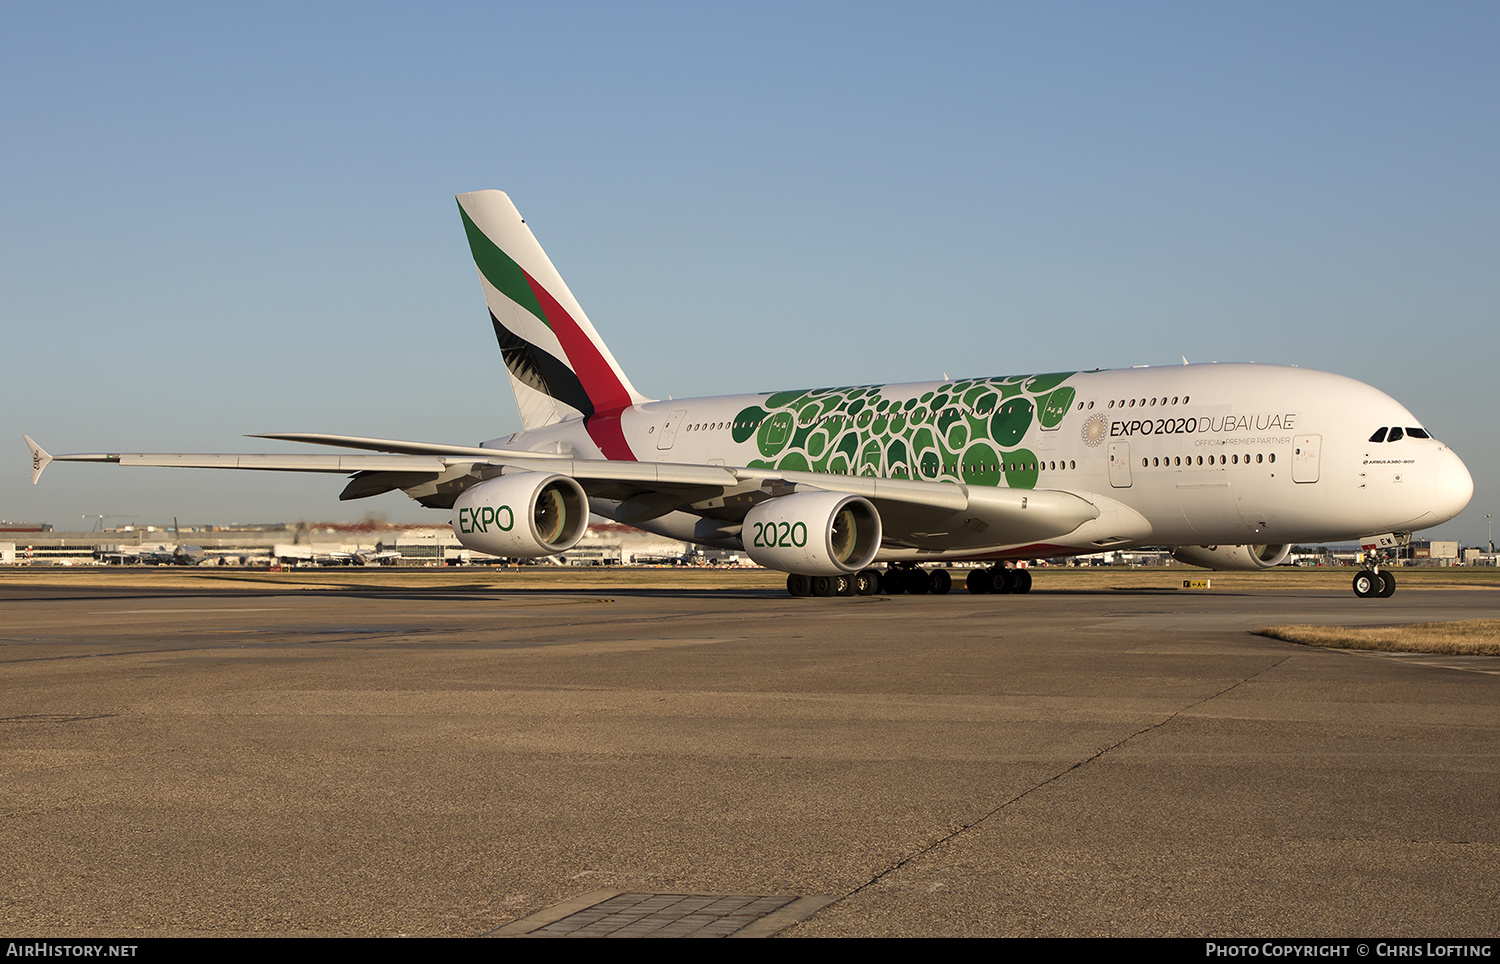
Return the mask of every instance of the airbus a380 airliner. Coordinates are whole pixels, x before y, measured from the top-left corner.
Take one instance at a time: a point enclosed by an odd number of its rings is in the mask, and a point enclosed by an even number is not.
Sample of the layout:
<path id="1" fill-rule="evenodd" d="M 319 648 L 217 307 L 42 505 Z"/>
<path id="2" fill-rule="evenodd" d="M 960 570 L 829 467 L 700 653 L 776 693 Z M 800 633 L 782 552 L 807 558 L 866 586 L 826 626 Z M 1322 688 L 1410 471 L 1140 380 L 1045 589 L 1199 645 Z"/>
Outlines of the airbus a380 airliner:
<path id="1" fill-rule="evenodd" d="M 981 561 L 966 577 L 970 592 L 1026 592 L 1031 578 L 1014 560 L 1166 545 L 1184 562 L 1215 569 L 1265 569 L 1284 561 L 1292 543 L 1350 541 L 1381 550 L 1457 515 L 1472 497 L 1472 480 L 1462 461 L 1392 397 L 1347 377 L 1289 367 L 1219 364 L 995 377 L 894 385 L 868 385 L 659 401 L 637 393 L 505 193 L 483 190 L 456 199 L 521 416 L 522 431 L 474 446 L 299 433 L 256 436 L 364 450 L 365 455 L 93 454 L 51 456 L 30 439 L 33 484 L 51 460 L 100 461 L 131 465 L 353 473 L 340 499 L 357 499 L 399 489 L 425 506 L 451 509 L 453 531 L 465 546 L 501 557 L 539 557 L 564 552 L 583 538 L 591 513 L 687 542 L 742 550 L 761 565 L 788 573 L 788 591 L 797 596 L 949 591 L 949 570 L 921 566 L 931 561 Z M 1354 577 L 1356 595 L 1389 596 L 1396 587 L 1391 573 L 1372 566 Z"/>

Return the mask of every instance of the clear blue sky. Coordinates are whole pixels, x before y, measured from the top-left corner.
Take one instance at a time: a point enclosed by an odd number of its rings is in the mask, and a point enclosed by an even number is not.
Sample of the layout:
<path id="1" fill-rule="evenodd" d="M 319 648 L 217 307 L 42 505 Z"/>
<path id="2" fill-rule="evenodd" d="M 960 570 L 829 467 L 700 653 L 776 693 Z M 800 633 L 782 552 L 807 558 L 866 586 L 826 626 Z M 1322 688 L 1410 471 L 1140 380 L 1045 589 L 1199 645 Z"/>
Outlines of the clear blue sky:
<path id="1" fill-rule="evenodd" d="M 1500 343 L 1500 6 L 1493 3 L 856 3 L 5 4 L 0 10 L 0 121 L 4 135 L 0 286 L 9 386 L 0 416 L 13 455 L 0 463 L 0 516 L 73 527 L 97 513 L 185 523 L 307 519 L 443 520 L 397 495 L 339 504 L 340 477 L 56 466 L 32 489 L 21 433 L 56 451 L 255 451 L 281 448 L 239 437 L 255 431 L 322 431 L 473 443 L 519 427 L 451 195 L 494 186 L 509 192 L 640 390 L 658 396 L 1004 373 L 1217 360 L 1290 363 L 1348 374 L 1390 392 L 1462 455 L 1477 480 L 1470 510 L 1430 535 L 1478 543 L 1500 498 L 1493 368 Z"/>

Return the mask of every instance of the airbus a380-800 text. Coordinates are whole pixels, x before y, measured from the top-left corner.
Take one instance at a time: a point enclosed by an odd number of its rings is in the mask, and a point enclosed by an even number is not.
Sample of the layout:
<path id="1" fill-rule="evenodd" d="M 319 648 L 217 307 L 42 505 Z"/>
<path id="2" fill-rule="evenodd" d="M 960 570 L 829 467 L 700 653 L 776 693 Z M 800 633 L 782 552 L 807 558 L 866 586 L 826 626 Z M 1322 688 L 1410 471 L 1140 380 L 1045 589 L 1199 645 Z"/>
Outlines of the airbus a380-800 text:
<path id="1" fill-rule="evenodd" d="M 544 557 L 567 551 L 584 536 L 591 514 L 699 545 L 742 550 L 759 565 L 786 572 L 792 595 L 948 592 L 952 581 L 946 561 L 979 562 L 965 577 L 970 592 L 1026 592 L 1032 580 L 1015 561 L 1147 546 L 1170 547 L 1183 562 L 1214 569 L 1265 569 L 1285 561 L 1292 543 L 1354 541 L 1381 550 L 1457 515 L 1472 497 L 1472 479 L 1461 460 L 1392 397 L 1348 377 L 1291 367 L 1220 364 L 972 378 L 908 384 L 864 385 L 688 399 L 651 400 L 636 391 L 505 193 L 483 190 L 456 199 L 520 413 L 522 431 L 475 446 L 302 433 L 257 436 L 362 450 L 363 454 L 88 454 L 51 456 L 30 440 L 34 481 L 53 459 L 143 465 L 321 472 L 352 475 L 340 499 L 358 499 L 398 489 L 425 506 L 450 509 L 456 538 L 474 550 L 504 557 Z M 1353 579 L 1359 596 L 1389 596 L 1396 586 L 1390 572 L 1371 566 Z"/>

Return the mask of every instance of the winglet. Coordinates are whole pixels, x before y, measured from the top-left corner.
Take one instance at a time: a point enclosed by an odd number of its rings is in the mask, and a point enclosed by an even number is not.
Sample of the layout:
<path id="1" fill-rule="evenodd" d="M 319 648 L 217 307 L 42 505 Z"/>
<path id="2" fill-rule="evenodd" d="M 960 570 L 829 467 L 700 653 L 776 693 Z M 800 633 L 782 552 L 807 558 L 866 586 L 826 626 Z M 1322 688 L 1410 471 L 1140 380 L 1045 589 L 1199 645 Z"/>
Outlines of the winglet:
<path id="1" fill-rule="evenodd" d="M 31 483 L 36 484 L 42 472 L 53 459 L 51 455 L 44 450 L 33 440 L 28 436 L 22 436 L 31 454 L 32 460 Z"/>

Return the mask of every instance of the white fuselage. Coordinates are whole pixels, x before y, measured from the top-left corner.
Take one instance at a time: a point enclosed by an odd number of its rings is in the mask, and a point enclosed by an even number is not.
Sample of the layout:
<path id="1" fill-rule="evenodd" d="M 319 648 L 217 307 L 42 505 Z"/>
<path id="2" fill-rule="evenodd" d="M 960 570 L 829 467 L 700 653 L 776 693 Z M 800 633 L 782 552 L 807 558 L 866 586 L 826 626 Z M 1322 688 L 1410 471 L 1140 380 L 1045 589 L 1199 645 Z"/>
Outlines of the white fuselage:
<path id="1" fill-rule="evenodd" d="M 1459 458 L 1439 440 L 1421 437 L 1420 423 L 1406 408 L 1379 390 L 1344 376 L 1281 366 L 1226 364 L 1181 366 L 669 400 L 643 403 L 619 413 L 620 430 L 636 461 L 757 468 L 801 484 L 836 475 L 1071 492 L 1139 518 L 1117 526 L 1131 545 L 1263 544 L 1342 541 L 1433 526 L 1456 516 L 1472 495 L 1472 480 Z M 598 459 L 600 448 L 580 418 L 485 444 Z M 1097 541 L 1064 538 L 1043 544 L 996 545 L 979 552 L 973 544 L 921 553 L 926 558 L 991 557 L 1095 551 Z M 675 512 L 639 526 L 684 539 L 710 531 L 691 513 Z M 1371 443 L 1371 435 L 1384 426 L 1404 429 L 1400 441 Z M 911 551 L 882 551 L 881 558 L 911 558 Z M 609 516 L 611 506 L 595 502 L 593 510 Z"/>

